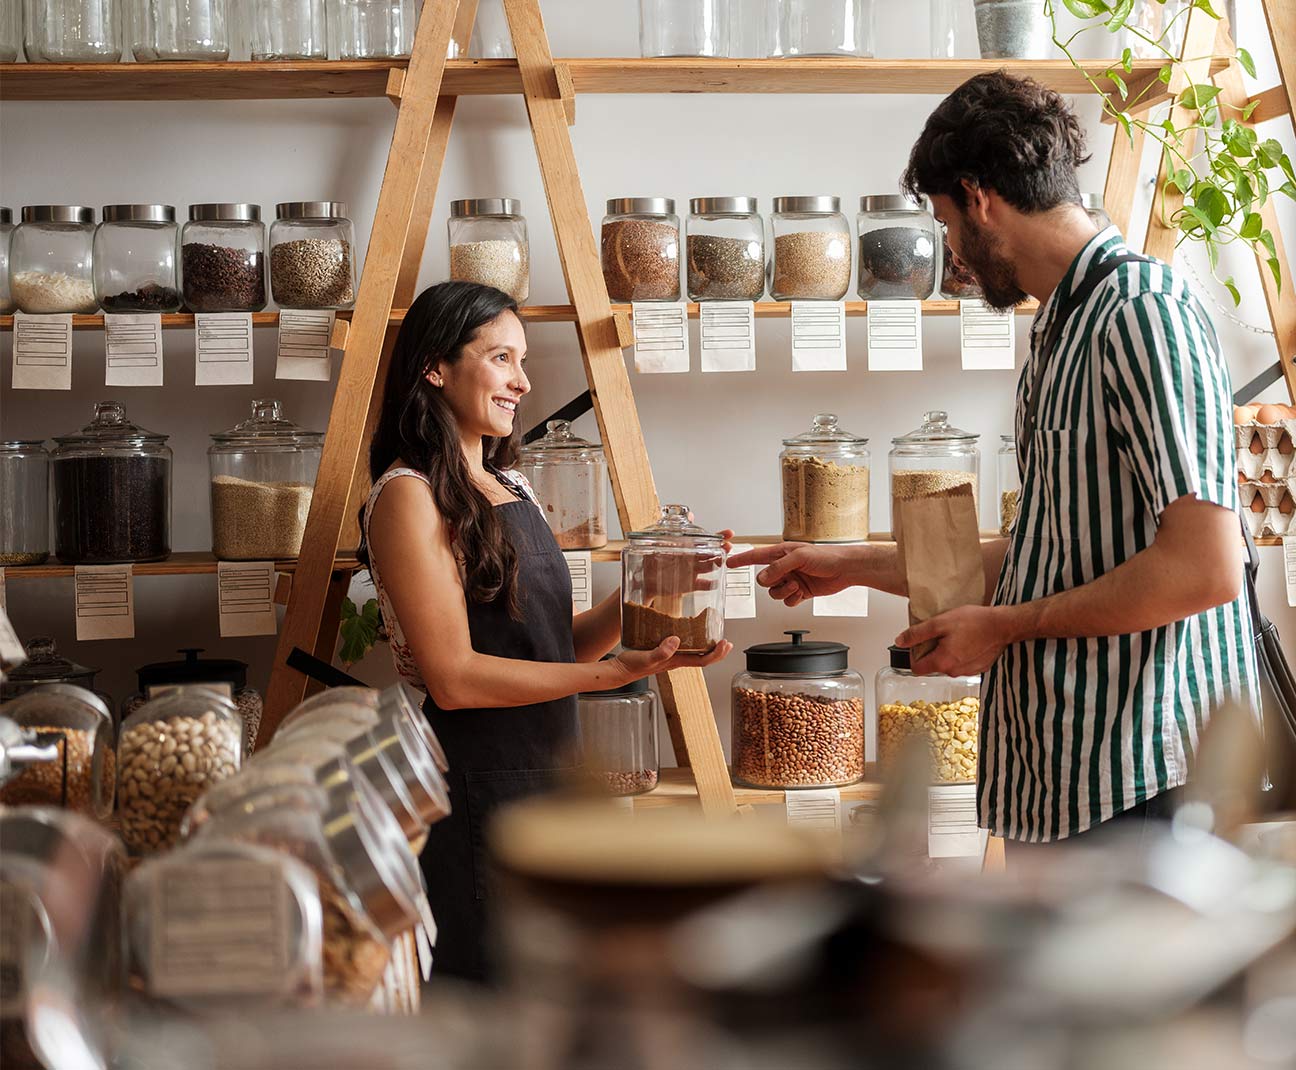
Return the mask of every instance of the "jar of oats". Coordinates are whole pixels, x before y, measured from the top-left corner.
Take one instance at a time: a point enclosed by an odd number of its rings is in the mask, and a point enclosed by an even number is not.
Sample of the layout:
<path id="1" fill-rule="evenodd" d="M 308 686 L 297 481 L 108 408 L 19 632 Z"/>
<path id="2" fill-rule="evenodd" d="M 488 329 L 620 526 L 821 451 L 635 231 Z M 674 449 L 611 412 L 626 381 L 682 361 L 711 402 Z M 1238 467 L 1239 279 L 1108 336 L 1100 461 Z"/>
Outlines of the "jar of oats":
<path id="1" fill-rule="evenodd" d="M 910 654 L 907 649 L 891 646 L 889 665 L 878 672 L 875 682 L 877 709 L 876 742 L 879 771 L 885 773 L 895 765 L 907 745 L 926 747 L 933 783 L 967 783 L 976 781 L 981 676 L 914 675 L 910 667 Z"/>

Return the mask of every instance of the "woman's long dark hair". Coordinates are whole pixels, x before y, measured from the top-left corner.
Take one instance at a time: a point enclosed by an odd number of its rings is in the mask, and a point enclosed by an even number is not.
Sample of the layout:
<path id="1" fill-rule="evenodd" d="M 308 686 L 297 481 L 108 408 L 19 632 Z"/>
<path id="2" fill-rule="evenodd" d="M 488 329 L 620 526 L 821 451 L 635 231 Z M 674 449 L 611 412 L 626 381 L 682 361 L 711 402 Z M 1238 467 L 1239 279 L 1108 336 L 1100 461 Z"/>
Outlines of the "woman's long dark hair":
<path id="1" fill-rule="evenodd" d="M 463 564 L 467 600 L 485 604 L 503 597 L 511 615 L 518 617 L 517 554 L 488 499 L 472 481 L 463 452 L 456 419 L 442 393 L 425 378 L 436 365 L 454 365 L 478 330 L 506 311 L 517 312 L 517 302 L 498 289 L 474 283 L 454 281 L 437 284 L 423 291 L 411 305 L 401 326 L 390 357 L 379 421 L 371 442 L 369 464 L 371 479 L 375 481 L 398 459 L 428 476 L 436 508 L 453 532 L 455 549 Z M 508 469 L 516 462 L 522 437 L 518 422 L 508 438 L 483 438 L 483 462 L 496 469 Z M 362 539 L 360 558 L 368 565 L 367 547 Z"/>

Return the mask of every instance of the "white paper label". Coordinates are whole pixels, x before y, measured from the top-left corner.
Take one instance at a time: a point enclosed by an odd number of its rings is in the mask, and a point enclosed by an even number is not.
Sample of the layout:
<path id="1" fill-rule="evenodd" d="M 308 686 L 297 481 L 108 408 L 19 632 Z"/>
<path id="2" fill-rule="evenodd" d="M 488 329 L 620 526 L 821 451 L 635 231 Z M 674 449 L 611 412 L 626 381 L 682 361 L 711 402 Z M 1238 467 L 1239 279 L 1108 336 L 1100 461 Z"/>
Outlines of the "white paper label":
<path id="1" fill-rule="evenodd" d="M 929 790 L 929 816 L 928 853 L 931 858 L 980 857 L 984 851 L 988 836 L 987 830 L 977 828 L 976 799 L 976 784 L 932 786 Z"/>
<path id="2" fill-rule="evenodd" d="M 161 314 L 133 314 L 106 314 L 104 318 L 104 333 L 106 364 L 105 385 L 128 387 L 159 387 L 163 385 L 164 373 L 164 350 Z"/>
<path id="3" fill-rule="evenodd" d="M 0 604 L 0 661 L 7 665 L 16 666 L 26 661 L 26 653 L 13 628 L 4 606 Z"/>
<path id="4" fill-rule="evenodd" d="M 841 803 L 840 792 L 834 788 L 790 790 L 784 793 L 788 825 L 834 832 L 841 832 Z"/>
<path id="5" fill-rule="evenodd" d="M 195 383 L 200 386 L 219 385 L 251 385 L 253 381 L 253 338 L 252 315 L 248 313 L 200 313 L 195 316 Z"/>
<path id="6" fill-rule="evenodd" d="M 279 314 L 276 378 L 286 380 L 329 381 L 331 373 L 331 354 L 330 343 L 336 312 L 315 310 L 284 310 Z"/>
<path id="7" fill-rule="evenodd" d="M 965 370 L 1012 370 L 1015 365 L 1015 323 L 1013 311 L 999 312 L 992 309 L 981 299 L 968 299 L 959 301 L 962 366 Z"/>
<path id="8" fill-rule="evenodd" d="M 755 566 L 726 569 L 725 590 L 725 618 L 731 620 L 756 618 L 756 599 Z M 753 549 L 750 545 L 734 544 L 730 553 L 734 555 Z"/>
<path id="9" fill-rule="evenodd" d="M 845 302 L 793 301 L 791 305 L 791 326 L 792 366 L 794 371 L 844 371 L 847 367 Z"/>
<path id="10" fill-rule="evenodd" d="M 1296 535 L 1286 535 L 1282 542 L 1287 601 L 1289 607 L 1296 607 Z"/>
<path id="11" fill-rule="evenodd" d="M 135 635 L 134 619 L 133 574 L 130 564 L 112 565 L 77 565 L 74 570 L 76 637 L 78 641 L 109 639 L 131 639 Z"/>
<path id="12" fill-rule="evenodd" d="M 689 335 L 686 303 L 644 303 L 634 302 L 632 308 L 635 342 L 634 355 L 636 371 L 644 374 L 667 373 L 687 373 L 690 367 Z"/>
<path id="13" fill-rule="evenodd" d="M 232 562 L 220 561 L 218 565 L 218 603 L 220 636 L 227 637 L 273 635 L 278 630 L 273 599 L 275 586 L 274 562 Z"/>
<path id="14" fill-rule="evenodd" d="M 816 617 L 867 617 L 869 588 L 865 586 L 854 586 L 832 595 L 817 597 L 812 599 L 812 615 Z"/>
<path id="15" fill-rule="evenodd" d="M 922 356 L 922 302 L 917 300 L 869 301 L 867 338 L 868 350 L 868 367 L 870 371 L 921 371 L 923 367 Z"/>
<path id="16" fill-rule="evenodd" d="M 579 613 L 592 609 L 592 554 L 588 551 L 565 551 L 564 555 L 571 578 L 573 606 L 573 611 Z"/>
<path id="17" fill-rule="evenodd" d="M 47 389 L 70 390 L 72 383 L 72 316 L 68 314 L 46 315 L 32 315 L 16 312 L 14 316 L 12 382 L 13 389 Z"/>
<path id="18" fill-rule="evenodd" d="M 755 305 L 751 302 L 711 301 L 699 303 L 701 372 L 733 372 L 754 371 L 756 366 Z"/>

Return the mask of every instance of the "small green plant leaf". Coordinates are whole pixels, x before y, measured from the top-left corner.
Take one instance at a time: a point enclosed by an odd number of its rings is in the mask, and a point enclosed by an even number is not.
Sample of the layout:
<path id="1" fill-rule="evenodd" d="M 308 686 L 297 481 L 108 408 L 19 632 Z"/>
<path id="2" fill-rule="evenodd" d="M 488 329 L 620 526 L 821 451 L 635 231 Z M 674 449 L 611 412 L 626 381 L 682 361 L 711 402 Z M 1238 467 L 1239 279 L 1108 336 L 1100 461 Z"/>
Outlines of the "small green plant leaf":
<path id="1" fill-rule="evenodd" d="M 1205 243 L 1209 267 L 1212 274 L 1216 272 L 1218 268 L 1218 247 L 1217 242 L 1207 239 Z"/>
<path id="2" fill-rule="evenodd" d="M 1188 86 L 1180 95 L 1179 102 L 1182 106 L 1190 109 L 1203 110 L 1220 95 L 1222 90 L 1217 86 L 1202 84 Z"/>
<path id="3" fill-rule="evenodd" d="M 1240 114 L 1243 121 L 1248 121 L 1261 102 L 1257 99 L 1252 101 L 1245 106 Z"/>
<path id="4" fill-rule="evenodd" d="M 1251 77 L 1256 77 L 1256 69 L 1254 60 L 1246 48 L 1238 48 L 1236 51 L 1236 57 L 1239 64 L 1246 73 Z"/>
<path id="5" fill-rule="evenodd" d="M 1133 56 L 1132 49 L 1127 47 L 1123 50 L 1121 58 L 1121 66 L 1126 73 L 1131 73 L 1133 68 Z"/>
<path id="6" fill-rule="evenodd" d="M 1233 300 L 1235 307 L 1239 306 L 1241 301 L 1241 297 L 1232 275 L 1223 281 L 1223 284 L 1231 296 Z"/>
<path id="7" fill-rule="evenodd" d="M 370 598 L 359 611 L 350 599 L 346 598 L 343 602 L 339 629 L 342 641 L 339 655 L 344 664 L 349 666 L 361 660 L 374 646 L 378 637 L 380 621 L 379 605 L 377 599 Z"/>
<path id="8" fill-rule="evenodd" d="M 1277 257 L 1275 241 L 1271 232 L 1266 229 L 1259 235 L 1259 240 L 1268 252 L 1270 257 L 1276 261 Z"/>
<path id="9" fill-rule="evenodd" d="M 1198 229 L 1204 230 L 1209 235 L 1213 235 L 1217 229 L 1215 224 L 1206 213 L 1195 205 L 1185 206 L 1183 210 L 1184 214 L 1179 220 L 1179 229 L 1189 234 Z"/>
<path id="10" fill-rule="evenodd" d="M 1239 231 L 1240 238 L 1250 240 L 1258 240 L 1263 229 L 1263 218 L 1256 212 L 1247 212 L 1244 218 L 1243 224 Z"/>
<path id="11" fill-rule="evenodd" d="M 1163 84 L 1168 85 L 1172 78 L 1172 68 L 1169 64 L 1161 68 L 1158 72 L 1158 80 Z"/>
<path id="12" fill-rule="evenodd" d="M 1135 0 L 1119 0 L 1111 9 L 1111 14 L 1105 25 L 1108 31 L 1114 33 L 1119 32 L 1133 10 Z"/>
<path id="13" fill-rule="evenodd" d="M 1284 154 L 1281 144 L 1276 140 L 1271 138 L 1257 144 L 1255 152 L 1262 166 L 1266 168 L 1280 167 Z"/>
<path id="14" fill-rule="evenodd" d="M 1282 282 L 1282 277 L 1280 263 L 1276 257 L 1272 256 L 1266 260 L 1274 279 L 1279 292 L 1281 292 Z"/>
<path id="15" fill-rule="evenodd" d="M 1064 5 L 1072 14 L 1081 19 L 1087 19 L 1096 18 L 1107 13 L 1107 5 L 1093 0 L 1063 0 Z"/>
<path id="16" fill-rule="evenodd" d="M 1291 199 L 1296 201 L 1296 184 L 1291 181 L 1285 181 L 1279 188 L 1279 192 L 1285 195 Z"/>
<path id="17" fill-rule="evenodd" d="M 1128 86 L 1121 76 L 1117 74 L 1113 69 L 1106 72 L 1106 77 L 1114 83 L 1115 83 L 1120 94 L 1122 100 L 1128 99 Z"/>
<path id="18" fill-rule="evenodd" d="M 1192 7 L 1203 11 L 1212 17 L 1218 20 L 1220 16 L 1212 7 L 1210 0 L 1194 0 Z"/>
<path id="19" fill-rule="evenodd" d="M 1296 170 L 1294 170 L 1292 162 L 1289 156 L 1285 153 L 1280 156 L 1278 163 L 1280 168 L 1290 181 L 1296 181 Z"/>

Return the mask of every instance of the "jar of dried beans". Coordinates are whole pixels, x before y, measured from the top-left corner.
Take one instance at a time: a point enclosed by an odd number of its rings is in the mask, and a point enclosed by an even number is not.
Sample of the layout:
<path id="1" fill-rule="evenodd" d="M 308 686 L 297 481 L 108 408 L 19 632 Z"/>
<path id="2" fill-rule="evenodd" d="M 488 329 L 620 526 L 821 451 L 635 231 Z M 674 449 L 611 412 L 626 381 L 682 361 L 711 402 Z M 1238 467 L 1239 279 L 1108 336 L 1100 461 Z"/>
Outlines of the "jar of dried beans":
<path id="1" fill-rule="evenodd" d="M 482 198 L 451 201 L 449 223 L 450 279 L 475 282 L 501 290 L 520 304 L 529 297 L 529 246 L 526 222 L 521 213 L 520 201 L 509 198 Z"/>
<path id="2" fill-rule="evenodd" d="M 545 436 L 522 448 L 517 470 L 528 479 L 544 511 L 546 519 L 560 548 L 564 550 L 597 549 L 607 544 L 607 464 L 602 448 L 574 434 L 567 420 L 552 420 L 547 423 Z"/>
<path id="3" fill-rule="evenodd" d="M 879 671 L 875 679 L 876 713 L 876 751 L 880 771 L 885 772 L 894 765 L 907 746 L 921 746 L 926 748 L 932 783 L 963 783 L 976 781 L 981 676 L 914 675 L 910 668 L 910 655 L 907 649 L 891 646 L 890 665 Z"/>
<path id="4" fill-rule="evenodd" d="M 261 311 L 266 305 L 265 232 L 259 205 L 247 203 L 207 203 L 189 205 L 189 219 L 181 232 L 182 284 L 185 303 L 191 311 L 201 313 Z"/>
<path id="5" fill-rule="evenodd" d="M 597 789 L 613 796 L 629 796 L 652 791 L 658 785 L 659 767 L 656 700 L 646 677 L 615 689 L 579 694 L 578 709 L 581 731 L 582 765 Z"/>
<path id="6" fill-rule="evenodd" d="M 271 225 L 269 234 L 271 287 L 274 301 L 281 309 L 346 309 L 353 307 L 355 296 L 354 225 L 347 215 L 347 205 L 343 202 L 323 201 L 282 202 L 276 205 L 276 221 Z"/>
<path id="7" fill-rule="evenodd" d="M 673 199 L 661 197 L 611 199 L 607 203 L 607 214 L 602 221 L 601 242 L 602 269 L 610 300 L 622 302 L 678 301 L 680 297 L 680 226 Z"/>
<path id="8" fill-rule="evenodd" d="M 794 196 L 775 198 L 771 222 L 775 241 L 770 276 L 770 295 L 776 301 L 809 300 L 840 300 L 850 287 L 852 261 L 850 225 L 840 210 L 840 199 L 835 196 Z"/>
<path id="9" fill-rule="evenodd" d="M 869 533 L 870 458 L 867 441 L 838 427 L 838 418 L 832 414 L 816 414 L 810 431 L 783 441 L 784 449 L 780 456 L 783 511 L 783 539 L 813 542 L 852 542 L 867 540 Z"/>

